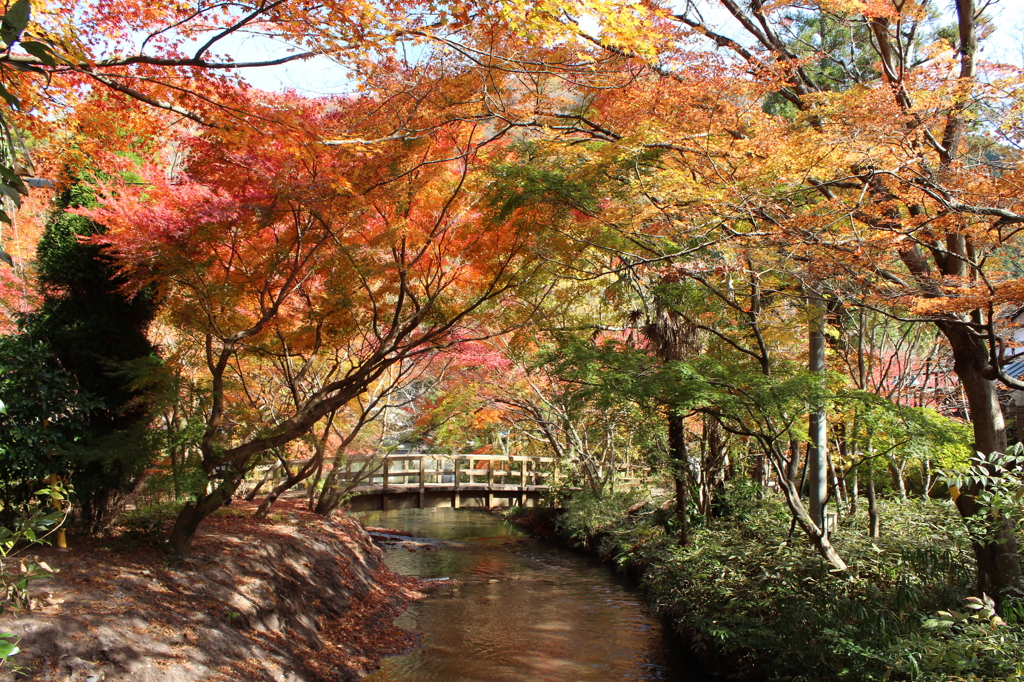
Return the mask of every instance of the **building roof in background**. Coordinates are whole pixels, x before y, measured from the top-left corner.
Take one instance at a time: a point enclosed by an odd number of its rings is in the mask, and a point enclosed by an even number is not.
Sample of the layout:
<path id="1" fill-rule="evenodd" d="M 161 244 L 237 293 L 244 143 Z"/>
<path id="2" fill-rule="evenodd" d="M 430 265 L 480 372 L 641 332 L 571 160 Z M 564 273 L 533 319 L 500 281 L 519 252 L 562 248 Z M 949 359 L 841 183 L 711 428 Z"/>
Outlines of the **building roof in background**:
<path id="1" fill-rule="evenodd" d="M 1013 378 L 1020 378 L 1024 373 L 1024 357 L 1016 359 L 1002 366 L 1002 369 L 1005 374 Z"/>

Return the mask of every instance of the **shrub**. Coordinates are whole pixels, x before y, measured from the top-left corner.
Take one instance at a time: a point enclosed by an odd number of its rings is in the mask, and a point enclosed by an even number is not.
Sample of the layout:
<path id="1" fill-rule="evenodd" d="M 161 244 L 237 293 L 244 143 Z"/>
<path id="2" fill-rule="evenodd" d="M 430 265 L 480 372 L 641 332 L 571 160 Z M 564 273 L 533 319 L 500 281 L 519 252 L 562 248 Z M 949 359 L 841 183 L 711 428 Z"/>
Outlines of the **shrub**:
<path id="1" fill-rule="evenodd" d="M 970 617 L 946 627 L 936 627 L 937 613 L 962 614 L 967 599 L 974 584 L 973 558 L 963 525 L 949 501 L 881 501 L 886 532 L 883 538 L 871 540 L 866 531 L 867 517 L 847 518 L 832 539 L 852 568 L 839 576 L 796 534 L 789 539 L 789 513 L 779 501 L 742 486 L 730 486 L 723 492 L 726 514 L 695 529 L 689 546 L 679 547 L 668 524 L 672 514 L 664 512 L 656 498 L 638 510 L 635 497 L 617 496 L 604 500 L 585 496 L 572 498 L 559 521 L 560 530 L 574 541 L 587 540 L 593 548 L 613 558 L 619 565 L 643 570 L 642 582 L 654 607 L 698 648 L 724 664 L 726 677 L 777 680 L 915 680 L 1017 680 L 1024 661 L 1020 648 L 1022 625 Z"/>

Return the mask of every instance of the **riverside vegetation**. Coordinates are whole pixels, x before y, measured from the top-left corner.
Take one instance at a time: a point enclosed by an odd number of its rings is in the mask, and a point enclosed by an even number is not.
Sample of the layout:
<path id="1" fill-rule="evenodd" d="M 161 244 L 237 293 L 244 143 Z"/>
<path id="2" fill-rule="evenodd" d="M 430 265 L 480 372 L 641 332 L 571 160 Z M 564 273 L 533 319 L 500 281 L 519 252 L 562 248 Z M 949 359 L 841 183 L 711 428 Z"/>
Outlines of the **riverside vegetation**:
<path id="1" fill-rule="evenodd" d="M 638 577 L 652 604 L 725 679 L 804 680 L 1010 681 L 1024 678 L 1024 610 L 1018 606 L 997 617 L 990 599 L 972 595 L 975 578 L 968 535 L 949 500 L 879 500 L 886 522 L 883 536 L 870 538 L 866 509 L 844 519 L 832 539 L 842 547 L 851 569 L 837 576 L 814 550 L 787 533 L 791 516 L 779 499 L 759 487 L 739 483 L 724 488 L 718 514 L 694 527 L 688 546 L 678 545 L 674 516 L 658 498 L 646 498 L 640 491 L 573 495 L 561 511 L 511 509 L 507 516 L 514 521 L 546 516 L 564 542 L 595 552 Z"/>

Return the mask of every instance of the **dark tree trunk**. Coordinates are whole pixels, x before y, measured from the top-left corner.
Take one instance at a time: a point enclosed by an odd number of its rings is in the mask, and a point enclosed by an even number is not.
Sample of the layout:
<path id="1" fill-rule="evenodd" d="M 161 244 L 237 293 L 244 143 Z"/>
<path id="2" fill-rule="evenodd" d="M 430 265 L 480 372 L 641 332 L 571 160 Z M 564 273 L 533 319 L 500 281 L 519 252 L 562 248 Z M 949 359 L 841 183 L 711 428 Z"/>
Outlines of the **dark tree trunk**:
<path id="1" fill-rule="evenodd" d="M 709 415 L 704 416 L 704 430 L 706 445 L 706 455 L 703 461 L 701 481 L 703 486 L 703 507 L 700 512 L 707 517 L 712 516 L 716 507 L 716 497 L 718 493 L 724 486 L 728 459 L 722 427 L 718 421 Z"/>
<path id="2" fill-rule="evenodd" d="M 790 440 L 790 458 L 787 467 L 787 476 L 792 483 L 797 484 L 800 474 L 800 463 L 801 459 L 800 452 L 800 441 L 796 440 Z"/>
<path id="3" fill-rule="evenodd" d="M 880 537 L 880 524 L 877 503 L 874 474 L 873 469 L 869 474 L 867 485 L 868 508 L 869 518 L 869 537 L 876 538 Z"/>
<path id="4" fill-rule="evenodd" d="M 266 496 L 261 502 L 254 515 L 255 518 L 262 519 L 266 517 L 273 505 L 282 494 L 296 485 L 309 476 L 309 472 L 301 472 L 298 474 L 289 475 Z"/>
<path id="5" fill-rule="evenodd" d="M 968 402 L 975 440 L 974 448 L 980 453 L 1005 452 L 1007 447 L 1004 418 L 999 404 L 995 381 L 988 377 L 992 375 L 987 344 L 962 325 L 940 325 L 950 343 L 954 358 L 954 370 L 960 379 Z M 1021 569 L 1016 534 L 1013 527 L 1004 520 L 989 518 L 989 538 L 972 543 L 978 567 L 978 592 L 990 595 L 999 606 L 1005 595 L 1021 588 Z M 955 503 L 963 517 L 968 518 L 985 512 L 975 499 L 982 487 L 977 484 L 962 491 Z"/>
<path id="6" fill-rule="evenodd" d="M 679 544 L 685 546 L 689 542 L 688 531 L 686 488 L 685 472 L 687 465 L 687 455 L 685 439 L 685 421 L 682 415 L 670 413 L 668 417 L 668 432 L 669 452 L 673 465 L 673 475 L 675 480 L 676 502 L 676 512 L 679 525 Z"/>
<path id="7" fill-rule="evenodd" d="M 855 516 L 858 510 L 859 482 L 859 473 L 857 469 L 854 469 L 852 474 L 853 476 L 853 480 L 850 488 L 849 501 L 849 513 L 851 517 Z"/>
<path id="8" fill-rule="evenodd" d="M 178 514 L 173 528 L 168 538 L 167 549 L 169 553 L 178 555 L 188 553 L 191 549 L 196 532 L 201 522 L 218 509 L 227 504 L 241 481 L 241 475 L 224 480 L 212 493 L 198 497 L 196 501 L 187 503 Z"/>
<path id="9" fill-rule="evenodd" d="M 314 508 L 314 512 L 319 515 L 327 517 L 337 510 L 341 503 L 342 497 L 341 492 L 336 488 L 338 464 L 336 460 L 334 466 L 324 479 L 323 487 Z"/>

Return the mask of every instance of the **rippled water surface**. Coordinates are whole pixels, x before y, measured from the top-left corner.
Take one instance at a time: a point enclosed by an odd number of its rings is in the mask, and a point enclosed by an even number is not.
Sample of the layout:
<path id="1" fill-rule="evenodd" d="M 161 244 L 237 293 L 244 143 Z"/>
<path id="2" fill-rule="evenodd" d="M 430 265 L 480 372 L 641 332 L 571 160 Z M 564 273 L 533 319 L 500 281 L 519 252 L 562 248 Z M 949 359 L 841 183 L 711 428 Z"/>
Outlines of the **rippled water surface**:
<path id="1" fill-rule="evenodd" d="M 631 680 L 673 680 L 683 682 L 701 682 L 706 679 L 694 662 L 673 655 L 678 646 L 667 639 L 660 622 L 647 614 L 641 594 L 616 577 L 608 567 L 556 545 L 530 539 L 495 516 L 476 510 L 430 509 L 361 514 L 365 524 L 397 529 L 419 536 L 452 541 L 453 545 L 430 551 L 389 550 L 388 565 L 401 573 L 426 578 L 450 577 L 460 581 L 453 587 L 442 588 L 415 604 L 396 622 L 402 627 L 424 633 L 424 645 L 410 654 L 386 659 L 381 669 L 363 680 L 375 682 L 439 682 L 472 681 L 531 682 Z"/>

